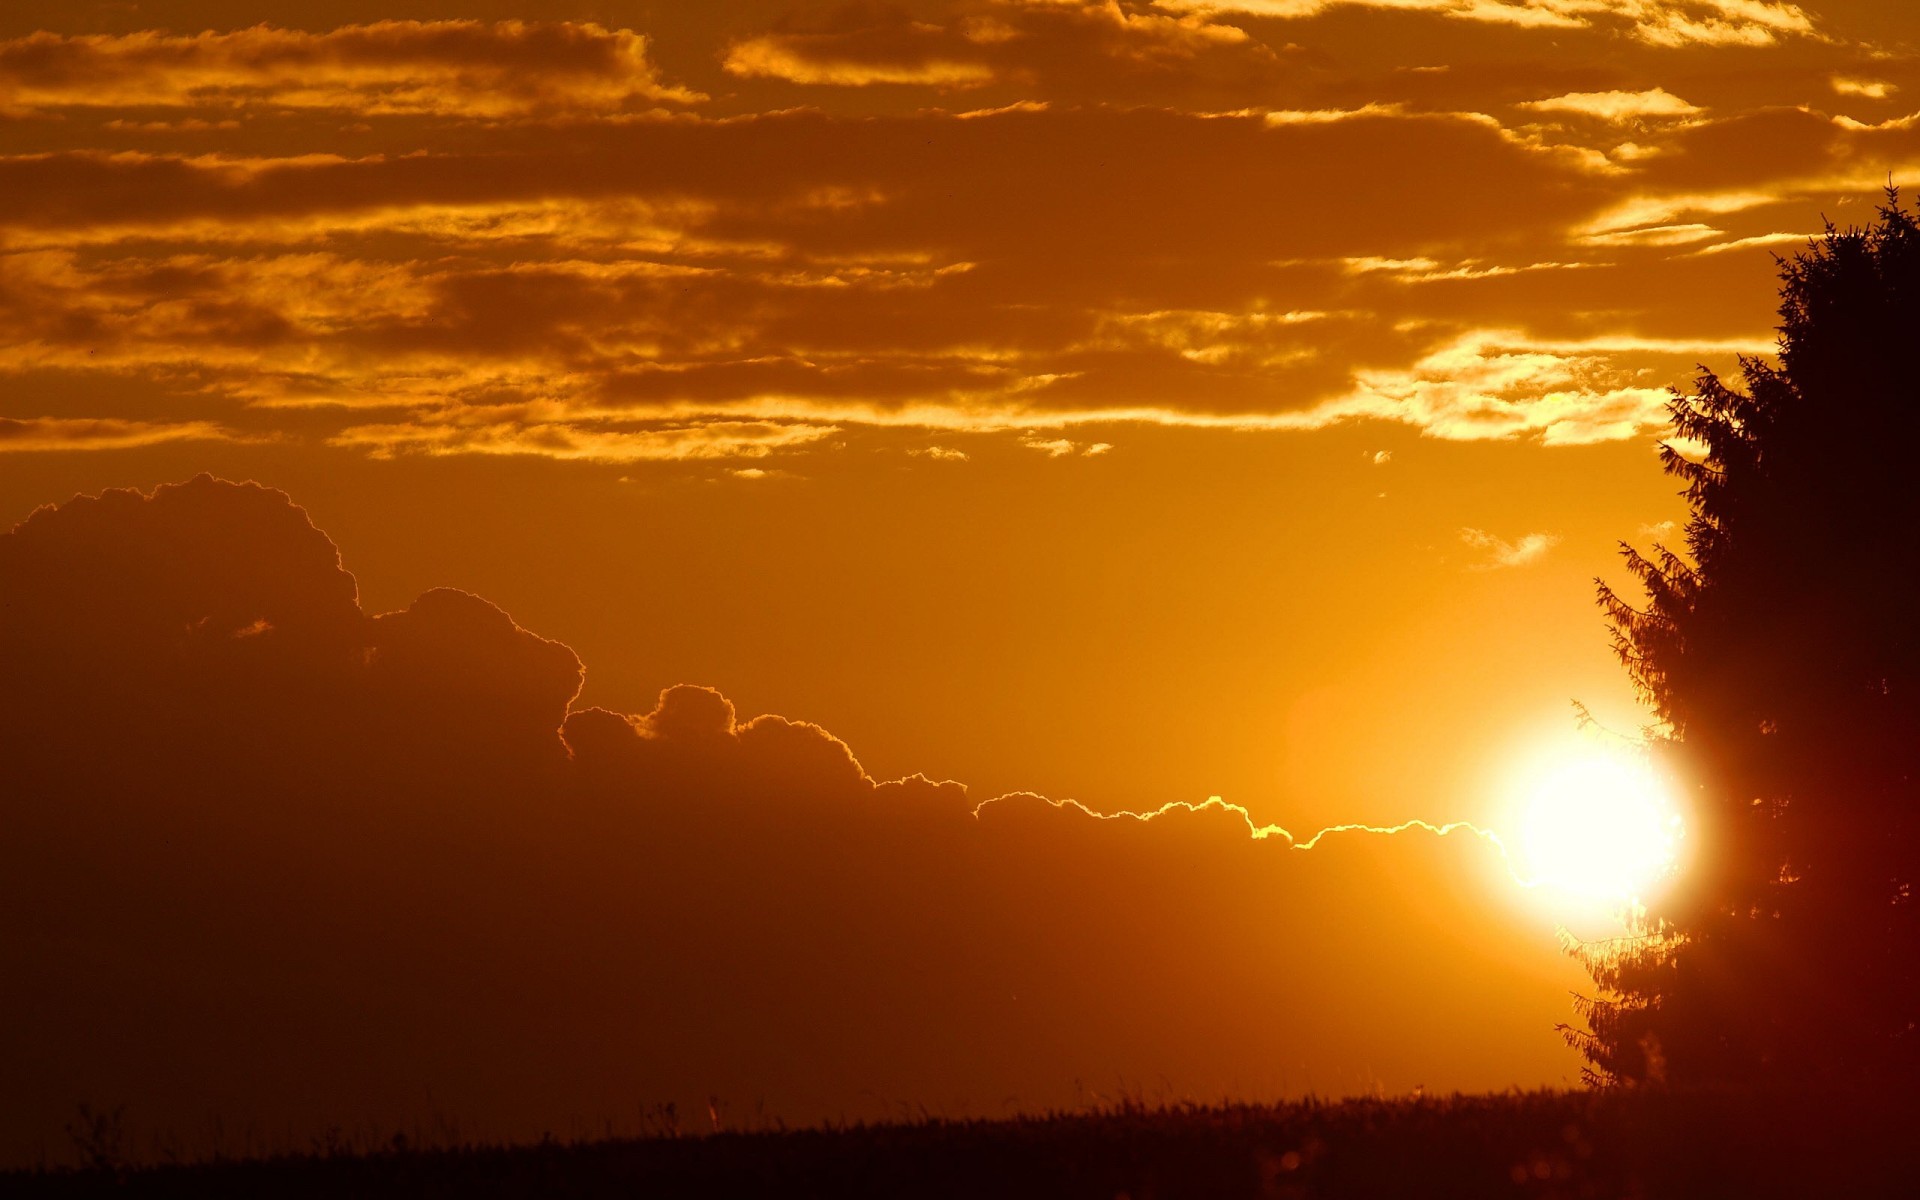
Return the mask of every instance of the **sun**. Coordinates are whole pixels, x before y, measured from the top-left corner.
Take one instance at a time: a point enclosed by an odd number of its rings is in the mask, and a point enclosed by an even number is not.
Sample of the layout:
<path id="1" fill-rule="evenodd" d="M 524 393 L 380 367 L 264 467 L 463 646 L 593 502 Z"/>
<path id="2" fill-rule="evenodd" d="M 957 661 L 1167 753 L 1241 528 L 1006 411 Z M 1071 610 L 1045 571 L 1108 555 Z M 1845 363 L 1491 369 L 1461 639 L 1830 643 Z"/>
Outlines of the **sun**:
<path id="1" fill-rule="evenodd" d="M 1522 798 L 1516 848 L 1519 872 L 1529 883 L 1582 900 L 1624 905 L 1640 901 L 1676 870 L 1684 829 L 1677 802 L 1665 782 L 1643 761 L 1631 756 L 1593 751 L 1553 763 L 1535 777 Z"/>

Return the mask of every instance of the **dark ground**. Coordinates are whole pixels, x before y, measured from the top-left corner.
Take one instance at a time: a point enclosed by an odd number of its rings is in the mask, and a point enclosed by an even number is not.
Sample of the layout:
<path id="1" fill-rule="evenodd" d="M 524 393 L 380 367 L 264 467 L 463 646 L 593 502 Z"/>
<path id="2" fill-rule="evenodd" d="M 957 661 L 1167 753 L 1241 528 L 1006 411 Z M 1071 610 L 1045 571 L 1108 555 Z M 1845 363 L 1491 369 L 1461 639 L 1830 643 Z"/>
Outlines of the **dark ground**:
<path id="1" fill-rule="evenodd" d="M 604 1196 L 959 1197 L 1160 1200 L 1182 1197 L 1819 1197 L 1920 1196 L 1920 1099 L 1867 1102 L 1857 1096 L 1557 1092 L 1426 1099 L 1311 1101 L 1280 1106 L 1145 1107 L 999 1121 L 943 1121 L 816 1130 L 307 1156 L 158 1167 L 0 1174 L 0 1194 L 19 1197 L 113 1195 L 168 1197 L 600 1197 Z"/>

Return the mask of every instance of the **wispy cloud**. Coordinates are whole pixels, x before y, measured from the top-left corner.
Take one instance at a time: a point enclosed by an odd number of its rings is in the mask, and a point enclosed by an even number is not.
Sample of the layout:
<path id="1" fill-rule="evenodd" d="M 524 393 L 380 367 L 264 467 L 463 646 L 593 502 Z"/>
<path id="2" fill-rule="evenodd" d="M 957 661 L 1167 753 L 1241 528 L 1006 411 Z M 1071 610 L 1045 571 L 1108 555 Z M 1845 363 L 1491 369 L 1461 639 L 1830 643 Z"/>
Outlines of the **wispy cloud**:
<path id="1" fill-rule="evenodd" d="M 1318 406 L 1308 418 L 1323 425 L 1364 418 L 1412 424 L 1427 435 L 1454 440 L 1482 440 L 1530 436 L 1547 445 L 1573 445 L 1627 438 L 1654 428 L 1665 420 L 1666 390 L 1635 384 L 1612 356 L 1636 346 L 1636 338 L 1555 344 L 1537 341 L 1514 331 L 1477 331 L 1457 337 L 1426 354 L 1408 368 L 1361 370 L 1350 393 Z"/>
<path id="2" fill-rule="evenodd" d="M 334 444 L 365 449 L 382 458 L 406 454 L 447 455 L 513 455 L 605 463 L 676 462 L 765 457 L 780 450 L 816 443 L 839 432 L 833 426 L 724 422 L 642 428 L 597 427 L 587 424 L 509 422 L 471 423 L 425 419 L 405 423 L 353 426 L 332 437 Z"/>
<path id="3" fill-rule="evenodd" d="M 908 450 L 909 455 L 937 461 L 952 462 L 962 462 L 969 461 L 970 457 L 965 451 L 955 448 L 938 445 L 934 445 Z"/>
<path id="4" fill-rule="evenodd" d="M 126 449 L 177 441 L 244 440 L 242 436 L 217 423 L 206 421 L 155 422 L 104 418 L 37 418 L 21 419 L 0 417 L 0 453 L 107 450 Z"/>
<path id="5" fill-rule="evenodd" d="M 1075 457 L 1096 457 L 1111 452 L 1112 445 L 1105 442 L 1082 443 L 1066 438 L 1047 438 L 1031 435 L 1021 437 L 1021 445 L 1052 458 Z"/>
<path id="6" fill-rule="evenodd" d="M 1513 541 L 1503 539 L 1478 528 L 1467 527 L 1460 531 L 1461 541 L 1482 556 L 1472 567 L 1477 570 L 1490 570 L 1525 566 L 1537 562 L 1562 540 L 1557 534 L 1539 532 L 1526 534 Z"/>

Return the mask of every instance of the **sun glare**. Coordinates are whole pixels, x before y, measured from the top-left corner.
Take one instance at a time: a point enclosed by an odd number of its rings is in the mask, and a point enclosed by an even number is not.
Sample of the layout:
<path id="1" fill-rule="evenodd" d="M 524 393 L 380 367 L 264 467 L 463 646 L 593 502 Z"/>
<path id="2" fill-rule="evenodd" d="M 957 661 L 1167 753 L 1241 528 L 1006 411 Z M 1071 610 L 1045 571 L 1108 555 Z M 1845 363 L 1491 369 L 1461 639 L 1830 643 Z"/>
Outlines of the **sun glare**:
<path id="1" fill-rule="evenodd" d="M 1534 781 L 1524 797 L 1518 829 L 1518 867 L 1528 881 L 1581 900 L 1627 904 L 1645 898 L 1677 865 L 1683 831 L 1682 819 L 1669 788 L 1645 763 L 1622 755 L 1593 753 L 1551 766 Z"/>

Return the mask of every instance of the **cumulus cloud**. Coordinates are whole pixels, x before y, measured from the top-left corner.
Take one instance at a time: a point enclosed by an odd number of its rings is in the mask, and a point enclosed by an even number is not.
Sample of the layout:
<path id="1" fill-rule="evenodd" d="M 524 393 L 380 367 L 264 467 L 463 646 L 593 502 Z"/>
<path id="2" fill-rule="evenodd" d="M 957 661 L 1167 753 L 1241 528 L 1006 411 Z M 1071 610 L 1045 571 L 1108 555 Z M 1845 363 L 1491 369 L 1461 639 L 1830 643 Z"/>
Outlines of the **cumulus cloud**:
<path id="1" fill-rule="evenodd" d="M 581 661 L 474 594 L 438 587 L 397 612 L 369 614 L 333 543 L 281 492 L 204 477 L 144 494 L 118 490 L 39 510 L 0 539 L 1 901 L 10 918 L 0 933 L 0 1161 L 20 1162 L 70 1118 L 72 1097 L 109 1097 L 141 1131 L 191 1153 L 215 1149 L 190 1113 L 305 1138 L 331 1124 L 408 1127 L 432 1109 L 474 1136 L 533 1136 L 578 1114 L 618 1120 L 641 1103 L 721 1098 L 790 1121 L 887 1112 L 900 1101 L 981 1114 L 1073 1103 L 1074 1083 L 1162 1077 L 1185 1095 L 1546 1082 L 1572 1068 L 1553 1031 L 1572 972 L 1547 931 L 1485 900 L 1505 875 L 1494 844 L 1435 832 L 1283 838 L 1219 801 L 1107 820 L 1093 807 L 1017 794 L 983 805 L 954 782 L 872 779 L 845 743 L 817 725 L 771 715 L 745 717 L 716 689 L 673 685 L 641 713 L 578 706 Z"/>
<path id="2" fill-rule="evenodd" d="M 689 104 L 703 97 L 662 82 L 648 60 L 646 38 L 631 31 L 571 22 L 386 21 L 313 32 L 262 25 L 234 31 L 176 35 L 160 32 L 65 36 L 45 31 L 0 42 L 0 111 L 120 108 L 211 108 L 268 107 L 334 110 L 365 115 L 418 114 L 507 117 L 554 111 L 620 111 L 638 105 Z"/>

